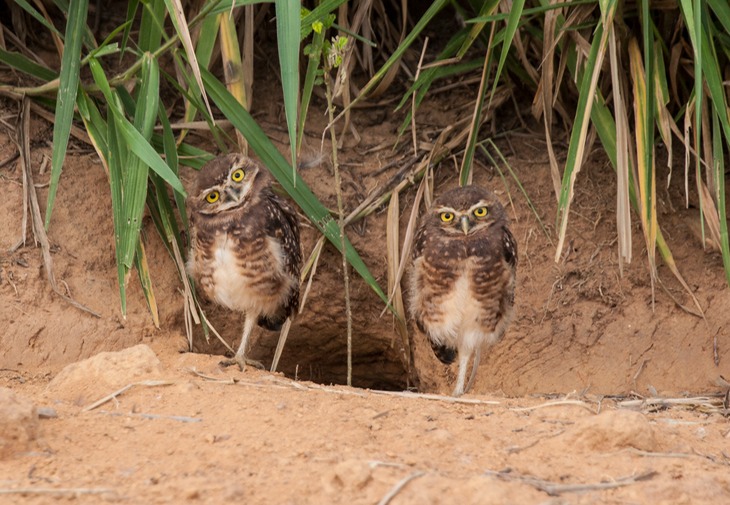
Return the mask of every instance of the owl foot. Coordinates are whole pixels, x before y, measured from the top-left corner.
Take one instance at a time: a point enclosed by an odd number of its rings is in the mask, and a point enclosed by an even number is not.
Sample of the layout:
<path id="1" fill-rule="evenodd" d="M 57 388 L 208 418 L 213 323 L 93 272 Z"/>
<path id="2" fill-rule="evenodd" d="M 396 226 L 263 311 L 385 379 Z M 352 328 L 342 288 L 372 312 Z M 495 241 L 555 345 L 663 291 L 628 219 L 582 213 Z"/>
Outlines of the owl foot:
<path id="1" fill-rule="evenodd" d="M 253 367 L 261 370 L 265 370 L 266 368 L 261 362 L 241 356 L 237 356 L 233 358 L 220 361 L 219 364 L 220 366 L 227 367 L 237 365 L 242 372 L 246 370 L 246 365 L 249 365 Z"/>

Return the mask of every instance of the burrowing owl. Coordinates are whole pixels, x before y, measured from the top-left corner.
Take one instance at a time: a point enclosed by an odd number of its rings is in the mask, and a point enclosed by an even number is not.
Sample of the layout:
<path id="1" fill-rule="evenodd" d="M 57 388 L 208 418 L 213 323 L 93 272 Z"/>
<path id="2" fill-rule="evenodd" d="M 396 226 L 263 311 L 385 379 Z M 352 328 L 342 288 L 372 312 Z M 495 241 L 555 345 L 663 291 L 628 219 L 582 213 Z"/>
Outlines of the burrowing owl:
<path id="1" fill-rule="evenodd" d="M 199 289 L 211 300 L 229 309 L 245 313 L 245 320 L 242 338 L 234 360 L 243 369 L 247 361 L 245 355 L 248 341 L 255 323 L 270 330 L 279 330 L 288 317 L 298 310 L 301 257 L 298 221 L 294 208 L 271 190 L 271 176 L 260 164 L 242 155 L 233 154 L 219 157 L 206 164 L 197 175 L 187 201 L 190 210 L 191 250 L 187 266 Z"/>
<path id="2" fill-rule="evenodd" d="M 509 228 L 504 209 L 491 191 L 475 186 L 467 186 L 446 192 L 434 201 L 430 209 L 423 215 L 415 237 L 410 292 L 410 309 L 419 329 L 426 334 L 437 357 L 445 364 L 453 363 L 458 353 L 459 362 L 458 379 L 452 395 L 459 396 L 470 389 L 476 373 L 482 347 L 496 343 L 505 331 L 512 315 L 517 257 L 517 246 Z M 469 359 L 473 354 L 474 362 L 469 382 L 465 387 L 465 377 Z"/>

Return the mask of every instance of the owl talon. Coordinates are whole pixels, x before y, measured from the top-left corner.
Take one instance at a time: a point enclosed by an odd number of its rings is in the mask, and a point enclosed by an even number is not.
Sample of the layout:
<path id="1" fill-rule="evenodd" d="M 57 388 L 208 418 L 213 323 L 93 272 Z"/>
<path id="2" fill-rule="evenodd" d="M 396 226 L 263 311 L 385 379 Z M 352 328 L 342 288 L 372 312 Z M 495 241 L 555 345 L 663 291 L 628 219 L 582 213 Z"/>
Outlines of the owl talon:
<path id="1" fill-rule="evenodd" d="M 223 360 L 219 362 L 219 365 L 223 367 L 229 367 L 234 365 L 238 366 L 240 371 L 244 372 L 247 364 L 253 367 L 261 370 L 265 370 L 266 368 L 262 363 L 256 360 L 240 357 L 234 357 L 234 358 Z"/>

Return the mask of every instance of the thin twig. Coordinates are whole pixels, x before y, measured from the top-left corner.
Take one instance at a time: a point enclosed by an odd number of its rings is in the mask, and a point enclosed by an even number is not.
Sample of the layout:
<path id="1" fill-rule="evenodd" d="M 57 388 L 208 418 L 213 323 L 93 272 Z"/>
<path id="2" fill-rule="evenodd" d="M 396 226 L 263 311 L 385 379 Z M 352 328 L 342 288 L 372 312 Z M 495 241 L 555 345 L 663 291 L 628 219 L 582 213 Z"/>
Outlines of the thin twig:
<path id="1" fill-rule="evenodd" d="M 345 304 L 347 324 L 347 385 L 352 386 L 352 317 L 350 299 L 349 278 L 348 265 L 346 253 L 345 224 L 345 219 L 341 180 L 337 156 L 337 151 L 338 147 L 334 128 L 330 128 L 330 136 L 332 147 L 332 161 L 335 179 L 335 189 L 336 193 L 339 219 L 338 222 L 340 238 L 345 298 Z M 325 81 L 325 88 L 328 107 L 328 112 L 330 123 L 333 123 L 334 111 L 334 99 L 331 80 L 329 73 L 332 69 L 329 64 L 329 55 L 325 55 L 324 61 Z"/>
<path id="2" fill-rule="evenodd" d="M 483 400 L 468 398 L 447 396 L 435 394 L 416 393 L 405 391 L 400 392 L 376 390 L 369 390 L 369 392 L 378 395 L 394 396 L 399 397 L 406 398 L 430 400 L 441 401 L 448 403 L 469 404 L 492 405 L 499 405 L 502 402 L 490 400 Z"/>
<path id="3" fill-rule="evenodd" d="M 175 384 L 171 381 L 155 380 L 147 380 L 134 383 L 131 383 L 108 395 L 82 409 L 82 412 L 88 412 L 104 404 L 122 394 L 135 386 L 148 386 L 152 387 L 157 386 L 165 386 Z"/>
<path id="4" fill-rule="evenodd" d="M 548 402 L 538 405 L 527 407 L 523 407 L 513 408 L 509 410 L 520 412 L 525 411 L 531 411 L 539 409 L 548 407 L 561 406 L 578 406 L 583 408 L 594 414 L 597 414 L 597 412 L 584 402 L 577 400 L 561 400 L 557 401 L 552 401 Z"/>
<path id="5" fill-rule="evenodd" d="M 386 505 L 411 481 L 426 474 L 422 471 L 416 471 L 404 478 L 395 485 L 378 503 L 378 505 Z"/>
<path id="6" fill-rule="evenodd" d="M 641 474 L 618 478 L 611 482 L 603 482 L 591 484 L 560 484 L 528 476 L 502 471 L 500 472 L 488 470 L 484 474 L 491 476 L 507 481 L 513 481 L 522 482 L 532 486 L 539 490 L 544 492 L 551 496 L 557 496 L 563 493 L 602 490 L 612 489 L 629 485 L 642 481 L 651 479 L 659 473 L 655 471 L 649 471 Z"/>

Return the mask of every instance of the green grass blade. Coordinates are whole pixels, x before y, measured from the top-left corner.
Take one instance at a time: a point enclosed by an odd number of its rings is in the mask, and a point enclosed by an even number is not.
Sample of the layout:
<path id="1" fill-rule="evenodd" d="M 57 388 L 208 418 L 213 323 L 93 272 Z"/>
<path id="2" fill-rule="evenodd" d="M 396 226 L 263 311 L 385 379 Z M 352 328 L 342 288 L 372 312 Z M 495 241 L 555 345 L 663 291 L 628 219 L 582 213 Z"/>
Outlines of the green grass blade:
<path id="1" fill-rule="evenodd" d="M 40 79 L 44 81 L 50 81 L 56 79 L 59 75 L 50 69 L 32 61 L 25 56 L 19 53 L 7 51 L 1 48 L 0 49 L 0 62 L 29 75 Z"/>
<path id="2" fill-rule="evenodd" d="M 277 32 L 277 43 L 287 125 L 290 146 L 292 171 L 296 171 L 297 118 L 298 112 L 299 84 L 299 58 L 301 23 L 301 5 L 299 0 L 275 0 Z M 293 175 L 291 180 L 296 180 Z"/>
<path id="3" fill-rule="evenodd" d="M 118 282 L 120 294 L 121 315 L 126 316 L 126 279 L 127 269 L 122 260 L 122 240 L 124 216 L 123 202 L 122 198 L 123 192 L 122 186 L 123 168 L 126 164 L 126 151 L 123 147 L 124 141 L 116 127 L 116 123 L 113 119 L 108 122 L 107 141 L 109 147 L 107 163 L 109 169 L 109 173 L 114 231 L 115 254 L 117 266 Z M 114 105 L 110 103 L 110 108 Z"/>
<path id="4" fill-rule="evenodd" d="M 706 0 L 707 6 L 714 12 L 722 26 L 726 34 L 730 34 L 730 4 L 725 0 Z"/>
<path id="5" fill-rule="evenodd" d="M 307 68 L 302 93 L 299 115 L 299 122 L 297 130 L 297 138 L 296 143 L 297 153 L 300 149 L 304 131 L 304 127 L 313 90 L 320 67 L 323 46 L 325 34 L 325 30 L 323 27 L 318 30 L 314 30 L 311 43 L 305 51 L 307 58 Z"/>
<path id="6" fill-rule="evenodd" d="M 161 101 L 158 111 L 158 118 L 163 127 L 162 142 L 163 151 L 165 155 L 165 161 L 175 175 L 178 175 L 179 158 L 178 153 L 178 148 L 175 137 L 165 110 Z M 185 196 L 177 191 L 173 190 L 173 194 L 180 216 L 181 221 L 184 229 L 188 232 L 189 226 L 185 203 Z M 176 239 L 180 238 L 175 220 L 171 218 L 172 227 L 175 229 L 173 234 Z M 180 250 L 183 251 L 182 244 L 179 244 Z M 166 190 L 163 196 L 167 196 Z M 159 195 L 158 199 L 163 197 Z"/>
<path id="7" fill-rule="evenodd" d="M 106 163 L 108 159 L 109 148 L 107 140 L 108 134 L 106 121 L 102 116 L 92 99 L 82 90 L 77 97 L 77 105 L 88 135 L 91 140 L 101 159 Z"/>
<path id="8" fill-rule="evenodd" d="M 56 35 L 63 40 L 63 36 L 47 19 L 25 0 L 14 0 L 16 4 L 22 8 L 27 12 L 35 19 L 51 32 Z"/>
<path id="9" fill-rule="evenodd" d="M 490 104 L 496 90 L 503 68 L 511 47 L 513 39 L 519 25 L 524 7 L 525 0 L 514 0 L 511 7 L 508 19 L 499 61 L 493 82 L 493 84 L 490 96 Z"/>
<path id="10" fill-rule="evenodd" d="M 328 239 L 337 249 L 341 249 L 339 226 L 329 212 L 315 196 L 296 172 L 292 174 L 291 168 L 285 159 L 246 110 L 230 94 L 226 89 L 210 72 L 203 70 L 202 75 L 207 91 L 220 110 L 247 139 L 251 147 L 288 194 L 292 197 L 309 219 Z M 348 261 L 359 274 L 386 304 L 387 297 L 352 245 L 346 237 L 346 253 Z"/>
<path id="11" fill-rule="evenodd" d="M 484 58 L 480 86 L 477 95 L 466 147 L 460 171 L 460 186 L 467 186 L 471 181 L 471 171 L 473 158 L 478 136 L 479 129 L 481 124 L 483 106 L 487 88 L 489 61 L 490 59 L 487 53 Z"/>
<path id="12" fill-rule="evenodd" d="M 159 317 L 159 313 L 150 275 L 149 267 L 141 236 L 138 236 L 135 257 L 135 268 L 137 272 L 149 310 L 152 316 L 154 324 L 156 328 L 160 328 Z"/>
<path id="13" fill-rule="evenodd" d="M 713 168 L 716 185 L 716 199 L 720 225 L 720 245 L 726 277 L 726 280 L 730 286 L 730 245 L 729 241 L 726 202 L 725 173 L 724 153 L 719 116 L 716 111 L 713 114 L 713 125 L 712 129 L 713 137 L 712 141 L 713 147 L 713 158 L 714 164 Z"/>
<path id="14" fill-rule="evenodd" d="M 483 30 L 487 23 L 486 21 L 478 21 L 473 24 L 463 42 L 462 45 L 457 54 L 457 59 L 461 59 L 472 45 L 476 39 Z M 484 17 L 491 15 L 499 4 L 499 0 L 487 0 L 489 1 L 484 1 L 480 9 L 479 16 Z"/>
<path id="15" fill-rule="evenodd" d="M 165 14 L 165 5 L 163 0 L 152 0 L 143 4 L 142 15 L 140 23 L 138 45 L 141 52 L 153 52 L 160 47 Z"/>
<path id="16" fill-rule="evenodd" d="M 137 11 L 139 4 L 139 0 L 128 0 L 127 5 L 126 21 L 120 45 L 122 50 L 121 52 L 120 59 L 124 53 L 126 49 L 128 42 L 133 22 L 136 16 Z"/>
<path id="17" fill-rule="evenodd" d="M 53 207 L 68 143 L 80 77 L 81 47 L 82 39 L 85 28 L 88 5 L 88 0 L 72 0 L 69 8 L 66 28 L 65 43 L 61 64 L 60 80 L 55 113 L 55 119 L 53 134 L 53 147 L 51 167 L 51 172 L 45 218 L 45 228 L 48 229 L 51 219 Z"/>
<path id="18" fill-rule="evenodd" d="M 556 250 L 555 261 L 559 260 L 562 250 L 566 234 L 570 203 L 573 195 L 575 180 L 581 167 L 585 146 L 585 142 L 592 110 L 602 59 L 606 52 L 607 40 L 602 24 L 599 24 L 594 33 L 590 51 L 581 80 L 579 98 L 569 144 L 569 148 L 558 201 L 558 244 Z"/>

